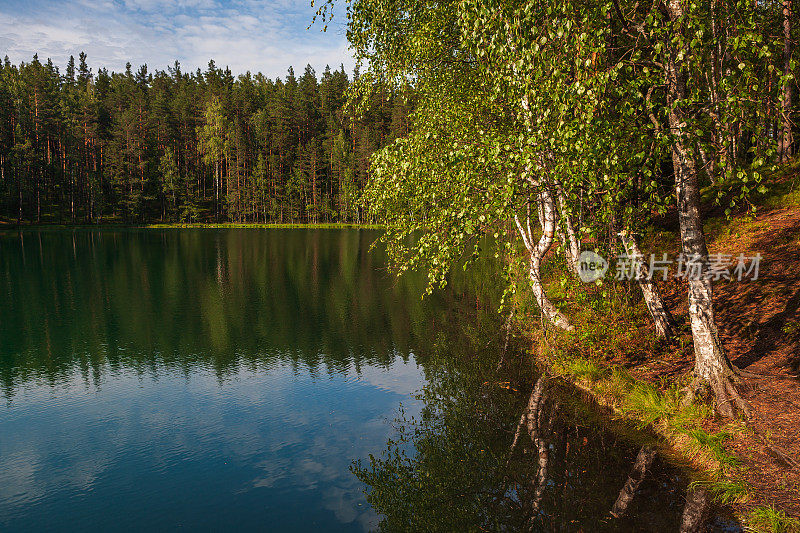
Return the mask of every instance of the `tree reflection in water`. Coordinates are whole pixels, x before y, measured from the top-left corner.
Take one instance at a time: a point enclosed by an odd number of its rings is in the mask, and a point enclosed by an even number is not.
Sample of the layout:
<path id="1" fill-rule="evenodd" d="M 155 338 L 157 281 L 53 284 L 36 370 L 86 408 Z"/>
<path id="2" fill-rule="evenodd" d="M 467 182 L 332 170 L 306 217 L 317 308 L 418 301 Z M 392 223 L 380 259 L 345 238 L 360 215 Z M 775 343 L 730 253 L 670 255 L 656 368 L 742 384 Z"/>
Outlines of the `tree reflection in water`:
<path id="1" fill-rule="evenodd" d="M 602 414 L 553 377 L 535 373 L 521 350 L 497 364 L 503 342 L 496 323 L 486 315 L 482 320 L 449 320 L 424 353 L 417 355 L 425 367 L 428 383 L 420 395 L 425 405 L 420 419 L 398 416 L 395 437 L 382 454 L 352 465 L 353 473 L 366 484 L 368 500 L 382 517 L 382 531 L 697 531 L 703 520 L 691 520 L 694 513 L 704 514 L 698 494 L 686 494 L 687 480 L 680 470 L 659 460 L 645 437 L 628 428 L 609 428 Z M 458 324 L 483 324 L 459 330 Z"/>

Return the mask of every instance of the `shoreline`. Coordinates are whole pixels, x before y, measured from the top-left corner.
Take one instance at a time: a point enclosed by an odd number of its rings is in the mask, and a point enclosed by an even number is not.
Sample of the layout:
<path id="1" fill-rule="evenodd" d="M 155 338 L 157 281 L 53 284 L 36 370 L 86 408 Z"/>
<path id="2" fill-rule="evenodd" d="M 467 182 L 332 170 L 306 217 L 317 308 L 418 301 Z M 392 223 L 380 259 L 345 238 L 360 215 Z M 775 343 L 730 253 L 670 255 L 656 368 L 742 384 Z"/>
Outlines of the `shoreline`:
<path id="1" fill-rule="evenodd" d="M 676 337 L 669 343 L 657 339 L 649 316 L 635 288 L 613 281 L 598 286 L 579 283 L 559 260 L 551 256 L 552 267 L 543 284 L 551 297 L 576 325 L 574 333 L 540 325 L 539 315 L 531 309 L 530 289 L 518 292 L 516 304 L 527 311 L 516 316 L 517 333 L 531 344 L 532 357 L 538 364 L 580 391 L 615 418 L 655 432 L 667 454 L 697 471 L 695 487 L 707 490 L 715 502 L 730 509 L 748 531 L 800 532 L 800 444 L 794 439 L 798 426 L 796 406 L 800 404 L 800 379 L 797 355 L 800 351 L 800 322 L 792 310 L 797 306 L 797 267 L 800 263 L 800 197 L 796 191 L 782 187 L 777 195 L 762 202 L 755 216 L 719 217 L 705 220 L 710 252 L 728 254 L 760 252 L 765 257 L 759 281 L 739 284 L 715 281 L 714 296 L 722 340 L 733 364 L 748 372 L 746 397 L 754 412 L 750 418 L 725 419 L 718 416 L 706 397 L 685 405 L 681 388 L 689 383 L 694 357 L 684 287 L 676 281 L 658 282 L 663 298 L 680 325 Z M 644 253 L 666 253 L 678 246 L 671 232 L 654 229 L 641 240 Z"/>
<path id="2" fill-rule="evenodd" d="M 577 370 L 583 365 L 594 364 L 586 359 L 576 359 L 566 362 L 566 368 L 560 364 L 537 357 L 536 361 L 568 386 L 573 387 L 585 397 L 585 401 L 594 403 L 612 420 L 633 425 L 636 430 L 652 432 L 656 439 L 655 446 L 660 454 L 674 464 L 682 466 L 694 474 L 689 488 L 706 491 L 710 503 L 731 512 L 746 531 L 761 533 L 775 532 L 800 533 L 800 517 L 778 504 L 770 503 L 748 482 L 746 473 L 761 475 L 760 471 L 752 470 L 740 456 L 727 450 L 725 444 L 734 432 L 753 433 L 746 421 L 738 419 L 721 425 L 712 422 L 713 412 L 696 418 L 696 424 L 683 425 L 696 414 L 692 413 L 687 416 L 681 409 L 702 411 L 707 405 L 695 403 L 683 407 L 673 404 L 675 411 L 655 417 L 647 406 L 636 406 L 642 394 L 649 395 L 654 407 L 661 401 L 668 412 L 671 399 L 670 391 L 662 391 L 652 382 L 633 378 L 620 367 L 598 367 L 599 376 Z M 619 378 L 628 383 L 628 391 L 613 391 Z"/>
<path id="3" fill-rule="evenodd" d="M 62 230 L 79 229 L 351 229 L 378 230 L 386 227 L 378 224 L 332 223 L 165 223 L 143 224 L 110 223 L 90 224 L 62 224 L 58 223 L 50 224 L 23 223 L 21 224 L 0 222 L 0 230 L 31 230 L 54 229 Z"/>

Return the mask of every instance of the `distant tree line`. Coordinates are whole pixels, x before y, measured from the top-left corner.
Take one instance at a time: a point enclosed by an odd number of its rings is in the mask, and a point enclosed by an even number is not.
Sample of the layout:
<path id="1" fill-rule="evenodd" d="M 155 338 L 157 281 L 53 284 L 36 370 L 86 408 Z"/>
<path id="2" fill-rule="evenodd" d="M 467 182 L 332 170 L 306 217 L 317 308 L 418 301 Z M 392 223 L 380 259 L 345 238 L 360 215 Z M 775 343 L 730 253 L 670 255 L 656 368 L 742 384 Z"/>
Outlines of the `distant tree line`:
<path id="1" fill-rule="evenodd" d="M 346 108 L 346 92 L 351 82 L 343 68 L 333 71 L 327 66 L 320 79 L 309 65 L 298 79 L 291 67 L 284 80 L 246 73 L 235 78 L 229 69 L 220 69 L 211 60 L 206 71 L 183 72 L 178 61 L 165 71 L 148 72 L 146 64 L 134 72 L 129 63 L 121 74 L 102 68 L 95 75 L 88 66 L 86 54 L 80 53 L 77 66 L 72 56 L 63 74 L 50 60 L 43 64 L 36 55 L 31 62 L 14 65 L 6 57 L 0 68 L 0 217 L 19 222 L 101 223 L 106 222 L 366 222 L 365 214 L 357 201 L 368 174 L 370 154 L 406 132 L 410 100 L 399 92 L 376 91 L 371 103 L 357 115 Z"/>

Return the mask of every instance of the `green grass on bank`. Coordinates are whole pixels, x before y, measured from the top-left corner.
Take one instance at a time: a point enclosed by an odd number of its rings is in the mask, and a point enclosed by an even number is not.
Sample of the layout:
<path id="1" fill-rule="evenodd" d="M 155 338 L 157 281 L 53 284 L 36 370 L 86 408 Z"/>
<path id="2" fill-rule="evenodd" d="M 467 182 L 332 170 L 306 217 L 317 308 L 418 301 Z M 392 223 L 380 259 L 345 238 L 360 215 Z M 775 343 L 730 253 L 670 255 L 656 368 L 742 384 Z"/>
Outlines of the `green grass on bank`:
<path id="1" fill-rule="evenodd" d="M 795 519 L 788 516 L 782 511 L 778 510 L 773 506 L 763 506 L 755 509 L 749 513 L 747 522 L 748 524 L 746 530 L 758 533 L 796 533 L 800 532 L 800 520 Z"/>
<path id="2" fill-rule="evenodd" d="M 109 223 L 93 224 L 32 224 L 24 223 L 18 227 L 15 223 L 5 222 L 0 225 L 0 229 L 14 229 L 18 228 L 29 229 L 72 229 L 76 228 L 85 229 L 197 229 L 201 228 L 216 229 L 370 229 L 383 229 L 385 226 L 374 224 L 326 223 L 309 223 L 266 224 L 258 223 L 172 223 L 138 224 Z"/>
<path id="3" fill-rule="evenodd" d="M 667 346 L 657 340 L 650 330 L 648 314 L 636 291 L 623 284 L 608 282 L 600 286 L 573 281 L 566 271 L 550 271 L 551 280 L 547 285 L 548 292 L 563 309 L 576 326 L 575 332 L 566 332 L 549 327 L 542 329 L 539 320 L 529 319 L 518 326 L 534 341 L 540 362 L 549 367 L 551 372 L 590 394 L 599 404 L 609 409 L 615 418 L 628 421 L 640 429 L 650 429 L 662 438 L 665 445 L 662 451 L 698 472 L 695 482 L 707 488 L 720 503 L 730 504 L 745 503 L 749 498 L 749 487 L 740 477 L 743 467 L 738 459 L 726 450 L 725 443 L 734 432 L 744 430 L 744 424 L 738 420 L 729 423 L 719 431 L 709 431 L 714 413 L 712 406 L 705 402 L 697 401 L 686 403 L 681 389 L 686 384 L 684 379 L 665 380 L 655 383 L 636 378 L 626 367 L 630 365 L 646 368 L 675 350 L 691 350 L 685 334 L 675 346 Z M 516 304 L 531 309 L 530 295 L 525 291 L 519 291 Z"/>
<path id="4" fill-rule="evenodd" d="M 581 339 L 580 326 L 575 333 L 549 331 L 547 340 L 535 336 L 536 343 L 547 342 L 547 347 L 539 348 L 541 357 L 555 374 L 585 391 L 601 405 L 609 409 L 615 419 L 628 421 L 638 428 L 653 430 L 662 440 L 662 452 L 680 464 L 685 464 L 695 471 L 691 483 L 709 491 L 718 503 L 732 507 L 744 523 L 751 524 L 751 517 L 742 511 L 743 505 L 752 500 L 751 488 L 743 477 L 744 467 L 737 457 L 726 450 L 725 443 L 736 432 L 747 431 L 745 424 L 739 420 L 732 421 L 716 431 L 709 429 L 714 413 L 712 406 L 702 401 L 685 402 L 681 388 L 685 383 L 679 379 L 671 382 L 653 383 L 636 378 L 623 366 L 602 360 L 595 355 L 600 346 L 587 346 L 587 339 Z M 772 530 L 753 523 L 753 531 L 766 533 Z"/>

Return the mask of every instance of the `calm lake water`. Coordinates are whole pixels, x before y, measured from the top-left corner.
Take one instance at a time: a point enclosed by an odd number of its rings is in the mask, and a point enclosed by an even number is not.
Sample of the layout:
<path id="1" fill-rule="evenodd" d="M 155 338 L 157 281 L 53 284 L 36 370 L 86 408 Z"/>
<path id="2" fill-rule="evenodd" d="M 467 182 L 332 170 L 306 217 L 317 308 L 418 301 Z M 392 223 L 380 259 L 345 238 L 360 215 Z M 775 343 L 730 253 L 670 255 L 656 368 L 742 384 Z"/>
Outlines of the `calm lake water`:
<path id="1" fill-rule="evenodd" d="M 0 531 L 214 530 L 361 531 L 377 528 L 379 517 L 364 497 L 365 484 L 351 470 L 352 462 L 396 451 L 407 453 L 415 473 L 431 460 L 448 480 L 428 489 L 396 475 L 391 490 L 405 490 L 403 501 L 421 505 L 446 525 L 454 504 L 444 499 L 413 503 L 414 499 L 470 484 L 459 477 L 487 473 L 479 493 L 497 489 L 512 503 L 525 489 L 508 485 L 508 475 L 493 475 L 509 445 L 527 393 L 507 384 L 483 390 L 492 371 L 475 367 L 480 350 L 492 350 L 498 324 L 490 321 L 490 335 L 476 326 L 478 284 L 466 282 L 421 301 L 424 280 L 413 276 L 398 282 L 386 273 L 384 253 L 368 250 L 377 233 L 353 230 L 108 230 L 5 231 L 0 241 Z M 556 457 L 540 517 L 544 522 L 611 530 L 678 526 L 685 481 L 677 471 L 658 462 L 625 522 L 608 522 L 607 512 L 624 483 L 639 446 L 559 410 L 550 445 Z M 447 465 L 463 460 L 436 454 L 451 447 L 482 451 L 463 473 Z M 492 507 L 478 501 L 480 521 L 493 513 L 514 514 L 514 505 Z M 379 506 L 384 516 L 396 508 L 384 503 Z M 421 419 L 415 437 L 403 437 Z M 533 464 L 521 444 L 520 460 Z"/>

